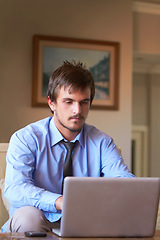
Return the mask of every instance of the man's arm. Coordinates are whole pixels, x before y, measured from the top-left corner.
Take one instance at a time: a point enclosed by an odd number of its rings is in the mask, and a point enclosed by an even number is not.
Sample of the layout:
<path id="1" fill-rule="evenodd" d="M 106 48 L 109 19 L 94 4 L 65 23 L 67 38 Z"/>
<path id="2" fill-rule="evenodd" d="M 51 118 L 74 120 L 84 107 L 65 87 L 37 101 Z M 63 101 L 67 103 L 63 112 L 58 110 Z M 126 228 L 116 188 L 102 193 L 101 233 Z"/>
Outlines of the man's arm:
<path id="1" fill-rule="evenodd" d="M 130 171 L 124 161 L 121 154 L 115 144 L 112 138 L 111 137 L 109 141 L 104 141 L 102 147 L 102 162 L 101 175 L 105 177 L 135 177 Z"/>
<path id="2" fill-rule="evenodd" d="M 11 139 L 8 150 L 7 155 L 7 163 L 5 183 L 5 195 L 9 201 L 12 207 L 17 208 L 28 205 L 30 206 L 34 206 L 44 211 L 49 212 L 57 212 L 55 205 L 56 200 L 62 195 L 47 190 L 40 187 L 35 186 L 34 182 L 34 178 L 35 164 L 36 160 L 34 152 L 30 148 L 28 144 L 34 145 L 33 141 L 32 143 L 27 143 L 23 141 L 15 134 Z M 42 180 L 45 181 L 45 179 Z"/>
<path id="3" fill-rule="evenodd" d="M 55 208 L 58 210 L 62 210 L 63 204 L 63 196 L 59 197 L 55 202 Z"/>

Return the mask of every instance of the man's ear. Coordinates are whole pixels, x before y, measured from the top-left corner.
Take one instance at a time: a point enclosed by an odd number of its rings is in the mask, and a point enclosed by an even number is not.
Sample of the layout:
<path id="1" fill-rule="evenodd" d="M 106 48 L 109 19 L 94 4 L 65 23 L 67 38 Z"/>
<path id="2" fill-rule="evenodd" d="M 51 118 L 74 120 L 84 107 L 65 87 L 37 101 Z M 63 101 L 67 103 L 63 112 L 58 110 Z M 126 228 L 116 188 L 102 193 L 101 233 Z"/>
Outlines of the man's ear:
<path id="1" fill-rule="evenodd" d="M 51 101 L 51 100 L 48 96 L 48 104 L 51 110 L 51 112 L 54 112 L 55 110 L 55 103 Z"/>

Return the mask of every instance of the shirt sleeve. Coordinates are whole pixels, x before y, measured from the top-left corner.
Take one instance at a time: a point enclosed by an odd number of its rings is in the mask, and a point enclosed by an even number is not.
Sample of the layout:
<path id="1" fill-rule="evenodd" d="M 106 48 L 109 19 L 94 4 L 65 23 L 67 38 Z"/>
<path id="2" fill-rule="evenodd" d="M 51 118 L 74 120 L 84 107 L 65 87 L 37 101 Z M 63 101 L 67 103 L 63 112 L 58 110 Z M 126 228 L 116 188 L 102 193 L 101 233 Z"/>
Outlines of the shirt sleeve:
<path id="1" fill-rule="evenodd" d="M 101 165 L 102 163 L 101 170 L 101 176 L 106 177 L 135 177 L 130 171 L 124 161 L 120 152 L 114 142 L 112 138 L 109 138 L 109 141 L 108 139 L 103 141 L 102 148 L 102 155 L 101 153 L 102 158 Z"/>
<path id="2" fill-rule="evenodd" d="M 17 208 L 28 205 L 36 207 L 41 210 L 49 212 L 57 212 L 55 206 L 55 202 L 57 198 L 61 196 L 61 195 L 51 192 L 39 187 L 35 186 L 34 181 L 34 173 L 36 158 L 35 152 L 33 150 L 36 144 L 31 136 L 28 141 L 24 141 L 24 136 L 23 138 L 21 134 L 15 133 L 11 138 L 6 158 L 7 160 L 6 174 L 5 181 L 5 196 L 9 201 L 12 207 Z"/>

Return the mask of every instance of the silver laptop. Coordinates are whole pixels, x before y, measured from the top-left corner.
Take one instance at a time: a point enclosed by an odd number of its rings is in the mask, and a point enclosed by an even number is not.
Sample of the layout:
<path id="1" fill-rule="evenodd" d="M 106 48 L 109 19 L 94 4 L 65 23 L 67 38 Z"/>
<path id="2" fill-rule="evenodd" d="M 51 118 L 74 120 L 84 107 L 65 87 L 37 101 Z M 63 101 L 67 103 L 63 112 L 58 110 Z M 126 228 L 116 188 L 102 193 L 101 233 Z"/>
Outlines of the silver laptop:
<path id="1" fill-rule="evenodd" d="M 53 232 L 62 237 L 149 237 L 154 235 L 156 224 L 160 191 L 160 178 L 104 178 L 82 177 L 66 177 L 64 183 L 64 192 L 62 216 L 60 229 L 53 229 Z"/>

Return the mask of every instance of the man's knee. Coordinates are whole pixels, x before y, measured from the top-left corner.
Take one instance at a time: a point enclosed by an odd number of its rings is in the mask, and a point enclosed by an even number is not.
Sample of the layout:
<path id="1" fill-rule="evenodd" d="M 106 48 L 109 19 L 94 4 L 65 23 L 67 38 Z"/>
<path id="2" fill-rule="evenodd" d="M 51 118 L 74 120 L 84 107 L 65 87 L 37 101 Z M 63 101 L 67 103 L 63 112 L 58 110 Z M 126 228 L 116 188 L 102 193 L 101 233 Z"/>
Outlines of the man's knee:
<path id="1" fill-rule="evenodd" d="M 45 217 L 43 212 L 36 208 L 31 206 L 25 206 L 20 208 L 14 213 L 9 222 L 7 232 L 16 232 L 35 231 L 50 231 L 49 227 L 47 225 L 47 220 Z"/>

